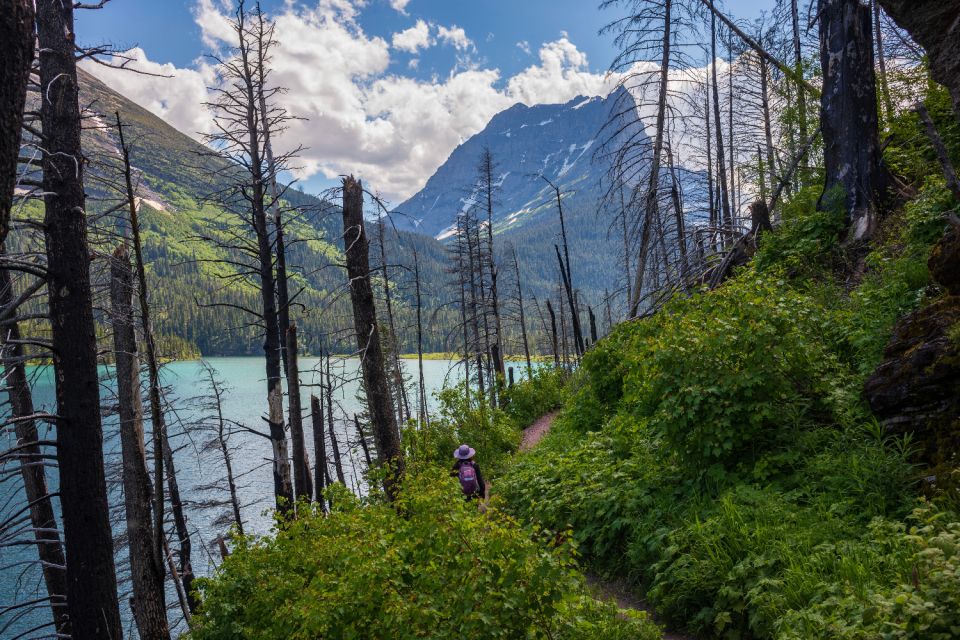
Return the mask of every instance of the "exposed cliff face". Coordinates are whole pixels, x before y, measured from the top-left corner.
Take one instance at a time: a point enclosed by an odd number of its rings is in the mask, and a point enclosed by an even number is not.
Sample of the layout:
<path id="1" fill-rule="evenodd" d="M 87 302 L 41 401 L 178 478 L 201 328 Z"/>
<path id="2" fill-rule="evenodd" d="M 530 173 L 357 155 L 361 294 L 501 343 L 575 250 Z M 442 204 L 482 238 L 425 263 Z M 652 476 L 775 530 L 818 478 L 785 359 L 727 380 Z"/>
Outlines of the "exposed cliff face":
<path id="1" fill-rule="evenodd" d="M 944 85 L 950 90 L 958 117 L 960 117 L 960 4 L 954 1 L 934 0 L 880 0 L 881 5 L 887 13 L 919 43 L 928 53 L 930 71 L 936 81 Z"/>
<path id="2" fill-rule="evenodd" d="M 953 229 L 935 247 L 928 262 L 933 278 L 948 291 L 945 297 L 903 318 L 897 325 L 885 352 L 885 359 L 866 382 L 865 396 L 871 408 L 889 430 L 898 433 L 913 433 L 923 448 L 923 460 L 939 472 L 960 467 L 960 231 Z"/>

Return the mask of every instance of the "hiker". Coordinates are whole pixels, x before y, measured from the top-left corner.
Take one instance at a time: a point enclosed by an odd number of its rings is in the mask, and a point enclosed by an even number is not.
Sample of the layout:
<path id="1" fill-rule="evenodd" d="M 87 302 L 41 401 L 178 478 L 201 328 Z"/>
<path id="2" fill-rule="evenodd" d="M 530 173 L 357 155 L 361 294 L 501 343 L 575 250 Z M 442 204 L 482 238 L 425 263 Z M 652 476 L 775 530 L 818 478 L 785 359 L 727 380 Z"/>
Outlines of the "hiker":
<path id="1" fill-rule="evenodd" d="M 462 444 L 453 454 L 456 459 L 451 472 L 452 476 L 457 476 L 466 499 L 471 500 L 478 498 L 482 500 L 486 498 L 486 485 L 479 465 L 474 459 L 476 451 L 468 445 Z"/>

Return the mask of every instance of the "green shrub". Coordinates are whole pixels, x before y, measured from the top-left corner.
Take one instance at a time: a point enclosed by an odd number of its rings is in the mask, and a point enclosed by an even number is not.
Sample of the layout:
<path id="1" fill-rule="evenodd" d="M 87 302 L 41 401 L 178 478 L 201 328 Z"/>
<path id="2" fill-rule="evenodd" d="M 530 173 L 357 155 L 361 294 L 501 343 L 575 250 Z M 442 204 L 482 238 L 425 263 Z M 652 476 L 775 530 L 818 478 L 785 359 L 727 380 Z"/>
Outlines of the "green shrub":
<path id="1" fill-rule="evenodd" d="M 623 358 L 628 369 L 624 376 L 622 406 L 638 421 L 648 421 L 651 432 L 663 438 L 663 453 L 677 456 L 694 474 L 709 470 L 711 474 L 750 464 L 771 447 L 787 445 L 801 416 L 816 414 L 835 419 L 845 408 L 841 392 L 846 373 L 820 341 L 824 310 L 783 282 L 748 272 L 718 290 L 673 302 L 657 316 L 622 329 L 630 334 L 630 344 Z"/>
<path id="2" fill-rule="evenodd" d="M 445 388 L 438 393 L 439 410 L 437 415 L 432 416 L 428 426 L 409 425 L 404 431 L 402 440 L 407 456 L 417 463 L 438 465 L 448 467 L 453 464 L 453 453 L 456 448 L 465 443 L 476 449 L 478 462 L 487 476 L 491 477 L 499 471 L 520 443 L 521 429 L 505 411 L 484 405 L 478 407 L 474 398 L 468 404 L 464 389 L 458 386 Z"/>
<path id="3" fill-rule="evenodd" d="M 562 403 L 566 376 L 563 370 L 548 366 L 539 366 L 534 368 L 530 377 L 517 383 L 512 387 L 503 389 L 501 396 L 501 404 L 505 412 L 517 426 L 524 427 L 528 426 L 541 416 L 559 407 Z"/>
<path id="4" fill-rule="evenodd" d="M 460 499 L 455 482 L 439 469 L 407 479 L 396 511 L 387 505 L 362 505 L 344 490 L 334 498 L 335 509 L 328 517 L 307 504 L 301 505 L 298 520 L 280 522 L 272 538 L 240 538 L 213 578 L 197 580 L 203 603 L 189 637 L 198 640 L 225 638 L 271 639 L 278 638 L 380 638 L 384 639 L 470 637 L 481 638 L 658 639 L 659 631 L 641 615 L 620 619 L 615 607 L 587 598 L 582 576 L 574 569 L 574 548 L 565 538 L 525 529 L 494 508 L 482 516 L 473 504 Z"/>

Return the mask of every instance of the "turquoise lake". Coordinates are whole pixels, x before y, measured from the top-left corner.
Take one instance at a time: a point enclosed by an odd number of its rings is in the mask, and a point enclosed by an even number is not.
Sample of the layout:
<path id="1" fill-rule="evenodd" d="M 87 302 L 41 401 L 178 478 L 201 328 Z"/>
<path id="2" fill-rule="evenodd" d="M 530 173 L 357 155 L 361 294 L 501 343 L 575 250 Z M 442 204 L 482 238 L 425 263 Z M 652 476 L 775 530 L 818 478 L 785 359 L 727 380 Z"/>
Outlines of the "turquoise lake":
<path id="1" fill-rule="evenodd" d="M 203 406 L 211 391 L 207 374 L 200 361 L 181 361 L 165 365 L 162 377 L 170 409 L 166 415 L 193 544 L 192 562 L 197 575 L 208 575 L 219 561 L 216 539 L 230 528 L 224 517 L 230 507 L 204 508 L 204 502 L 228 497 L 225 492 L 202 490 L 224 479 L 224 459 L 218 447 L 210 446 L 215 420 L 209 406 Z M 270 461 L 271 449 L 267 440 L 236 427 L 229 439 L 247 533 L 266 534 L 271 526 L 269 510 L 273 505 L 273 482 Z M 207 358 L 226 388 L 222 406 L 225 419 L 262 431 L 265 427 L 266 389 L 264 359 L 255 357 Z M 335 378 L 336 430 L 348 484 L 362 493 L 362 481 L 353 470 L 363 470 L 363 454 L 356 439 L 352 415 L 362 410 L 357 397 L 359 386 L 359 359 L 332 359 Z M 44 595 L 34 547 L 27 545 L 0 548 L 0 609 L 13 603 Z M 104 452 L 115 533 L 120 539 L 125 531 L 120 473 L 120 450 L 111 371 L 104 366 L 101 398 L 104 409 Z M 320 394 L 319 358 L 300 358 L 305 434 L 311 464 L 315 464 L 309 413 L 309 395 Z M 430 409 L 435 407 L 434 393 L 443 387 L 457 382 L 462 375 L 459 366 L 451 360 L 424 360 L 424 375 Z M 15 463 L 6 463 L 0 484 L 0 523 L 21 509 L 25 503 Z M 56 407 L 51 369 L 37 366 L 31 370 L 36 410 L 54 412 Z M 47 609 L 37 609 L 14 620 L 12 615 L 0 615 L 0 638 L 13 637 L 50 619 Z M 127 548 L 118 543 L 115 547 L 118 577 L 121 581 L 121 611 L 125 618 L 127 636 L 135 636 L 126 593 Z M 410 381 L 409 399 L 411 411 L 416 413 L 417 360 L 401 360 Z M 56 490 L 56 472 L 47 474 L 51 490 Z M 7 432 L 0 446 L 11 446 L 14 435 Z M 54 436 L 41 423 L 41 439 Z M 519 380 L 525 367 L 513 364 Z M 171 590 L 167 603 L 177 602 Z"/>

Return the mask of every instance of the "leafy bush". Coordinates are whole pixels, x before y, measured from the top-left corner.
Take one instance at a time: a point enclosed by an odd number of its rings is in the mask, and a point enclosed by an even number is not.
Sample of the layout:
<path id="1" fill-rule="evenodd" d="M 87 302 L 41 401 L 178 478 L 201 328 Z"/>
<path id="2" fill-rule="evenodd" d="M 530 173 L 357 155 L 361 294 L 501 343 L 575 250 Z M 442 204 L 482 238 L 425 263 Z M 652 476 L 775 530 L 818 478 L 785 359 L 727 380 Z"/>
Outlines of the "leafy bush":
<path id="1" fill-rule="evenodd" d="M 539 366 L 533 369 L 531 376 L 502 391 L 501 402 L 505 413 L 520 427 L 528 426 L 541 416 L 559 407 L 562 402 L 566 376 L 563 370 L 548 366 Z"/>
<path id="2" fill-rule="evenodd" d="M 484 517 L 473 505 L 459 498 L 457 486 L 441 469 L 407 479 L 396 510 L 384 505 L 362 505 L 344 490 L 332 501 L 337 508 L 328 517 L 304 503 L 297 520 L 279 522 L 273 537 L 261 539 L 242 538 L 213 578 L 197 580 L 204 602 L 189 637 L 198 640 L 237 638 L 446 638 L 454 636 L 488 639 L 503 638 L 623 639 L 654 640 L 660 633 L 642 614 L 621 618 L 613 605 L 600 603 L 587 596 L 582 577 L 574 569 L 574 546 L 564 538 L 522 528 L 515 521 L 492 508 Z"/>
<path id="3" fill-rule="evenodd" d="M 438 392 L 439 408 L 438 415 L 432 416 L 429 425 L 409 426 L 404 431 L 403 443 L 408 457 L 418 463 L 438 465 L 448 467 L 453 463 L 452 453 L 462 444 L 467 443 L 477 451 L 477 460 L 487 476 L 495 475 L 519 445 L 521 429 L 510 415 L 501 409 L 493 409 L 485 405 L 477 406 L 475 400 L 468 403 L 463 387 L 448 387 Z"/>

